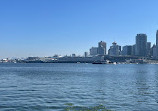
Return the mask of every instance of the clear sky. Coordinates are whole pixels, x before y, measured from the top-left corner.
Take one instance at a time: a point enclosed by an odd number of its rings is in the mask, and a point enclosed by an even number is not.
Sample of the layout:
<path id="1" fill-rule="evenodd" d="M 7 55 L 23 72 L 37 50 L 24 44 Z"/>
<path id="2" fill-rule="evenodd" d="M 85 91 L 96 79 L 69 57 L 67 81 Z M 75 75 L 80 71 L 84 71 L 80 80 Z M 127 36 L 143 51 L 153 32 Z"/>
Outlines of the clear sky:
<path id="1" fill-rule="evenodd" d="M 68 55 L 74 53 L 82 55 L 84 51 L 89 51 L 89 48 L 93 46 L 97 46 L 97 44 L 100 40 L 107 42 L 108 48 L 114 40 L 120 45 L 133 45 L 135 42 L 135 37 L 137 33 L 146 33 L 148 37 L 148 41 L 155 43 L 156 36 L 156 31 L 158 28 L 158 0 L 0 0 L 0 58 L 13 57 L 41 56 L 51 56 L 55 54 Z"/>

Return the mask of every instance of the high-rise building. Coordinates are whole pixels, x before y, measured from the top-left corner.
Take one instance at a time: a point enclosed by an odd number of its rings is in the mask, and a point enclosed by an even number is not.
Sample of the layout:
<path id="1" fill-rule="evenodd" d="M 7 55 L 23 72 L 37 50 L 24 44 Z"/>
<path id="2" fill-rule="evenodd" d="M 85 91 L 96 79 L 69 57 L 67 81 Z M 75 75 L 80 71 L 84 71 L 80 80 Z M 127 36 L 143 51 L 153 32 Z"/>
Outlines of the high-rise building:
<path id="1" fill-rule="evenodd" d="M 156 45 L 153 45 L 152 49 L 153 53 L 153 58 L 156 59 L 157 59 L 158 55 L 157 57 L 157 49 L 158 49 Z"/>
<path id="2" fill-rule="evenodd" d="M 158 59 L 158 31 L 157 29 L 156 36 L 156 45 L 153 49 L 153 58 Z"/>
<path id="3" fill-rule="evenodd" d="M 120 46 L 116 44 L 118 43 L 114 42 L 112 44 L 114 45 L 110 46 L 109 53 L 110 56 L 116 56 L 120 55 Z"/>
<path id="4" fill-rule="evenodd" d="M 147 56 L 150 57 L 151 56 L 151 52 L 150 54 L 151 50 L 151 42 L 147 42 Z"/>
<path id="5" fill-rule="evenodd" d="M 136 47 L 135 43 L 132 47 L 132 55 L 135 56 L 136 54 Z"/>
<path id="6" fill-rule="evenodd" d="M 92 47 L 90 50 L 90 55 L 93 56 L 97 55 L 98 53 L 98 47 Z"/>
<path id="7" fill-rule="evenodd" d="M 98 54 L 101 55 L 105 55 L 106 53 L 106 42 L 105 42 L 102 41 L 98 43 Z"/>
<path id="8" fill-rule="evenodd" d="M 84 52 L 84 57 L 88 57 L 88 52 Z"/>
<path id="9" fill-rule="evenodd" d="M 121 46 L 119 46 L 119 49 L 121 53 Z"/>
<path id="10" fill-rule="evenodd" d="M 132 46 L 130 45 L 125 45 L 127 46 L 123 46 L 122 55 L 132 55 Z"/>
<path id="11" fill-rule="evenodd" d="M 136 39 L 136 56 L 140 56 L 145 57 L 147 53 L 147 35 L 145 34 L 137 34 Z"/>
<path id="12" fill-rule="evenodd" d="M 152 57 L 153 57 L 153 56 L 155 52 L 154 51 L 155 49 L 153 48 L 157 48 L 156 47 L 155 43 L 151 48 L 151 49 L 150 53 Z"/>
<path id="13" fill-rule="evenodd" d="M 158 31 L 157 29 L 156 36 L 156 46 L 158 46 Z"/>

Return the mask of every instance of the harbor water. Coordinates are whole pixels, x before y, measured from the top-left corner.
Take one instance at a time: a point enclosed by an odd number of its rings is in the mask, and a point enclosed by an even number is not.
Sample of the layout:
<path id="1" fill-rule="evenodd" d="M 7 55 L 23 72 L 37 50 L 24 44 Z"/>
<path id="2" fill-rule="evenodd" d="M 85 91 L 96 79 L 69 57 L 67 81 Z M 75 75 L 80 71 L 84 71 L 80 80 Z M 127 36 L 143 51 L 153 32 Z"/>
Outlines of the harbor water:
<path id="1" fill-rule="evenodd" d="M 154 111 L 158 110 L 158 65 L 150 64 L 119 64 L 115 65 L 111 64 L 91 64 L 57 63 L 53 64 L 49 63 L 27 64 L 10 64 L 4 63 L 0 65 L 0 111 L 53 111 L 76 110 L 84 110 L 88 109 L 92 110 L 98 108 L 97 110 L 101 111 L 101 109 L 107 109 L 115 111 Z"/>

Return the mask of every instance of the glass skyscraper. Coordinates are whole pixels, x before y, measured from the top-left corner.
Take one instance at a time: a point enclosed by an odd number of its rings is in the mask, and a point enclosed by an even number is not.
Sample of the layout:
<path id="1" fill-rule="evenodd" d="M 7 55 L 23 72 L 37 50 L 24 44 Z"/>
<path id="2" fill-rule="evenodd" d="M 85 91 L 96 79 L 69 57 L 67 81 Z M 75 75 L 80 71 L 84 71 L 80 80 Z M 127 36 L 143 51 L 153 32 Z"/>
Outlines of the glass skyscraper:
<path id="1" fill-rule="evenodd" d="M 145 34 L 137 34 L 136 39 L 136 56 L 146 57 L 147 51 L 147 35 Z"/>

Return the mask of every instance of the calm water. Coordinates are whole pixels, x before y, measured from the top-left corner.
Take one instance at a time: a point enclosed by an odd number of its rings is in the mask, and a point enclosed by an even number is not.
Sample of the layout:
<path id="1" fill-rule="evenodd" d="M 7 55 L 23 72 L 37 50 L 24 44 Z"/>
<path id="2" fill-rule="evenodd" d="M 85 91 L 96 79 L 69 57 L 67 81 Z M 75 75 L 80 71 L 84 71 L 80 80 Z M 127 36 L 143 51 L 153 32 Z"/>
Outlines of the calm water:
<path id="1" fill-rule="evenodd" d="M 70 105 L 77 107 L 94 107 L 99 105 L 103 105 L 109 109 L 119 111 L 138 111 L 153 111 L 158 110 L 158 65 L 141 65 L 133 64 L 125 65 L 121 64 L 115 65 L 109 65 L 79 64 L 0 64 L 0 111 L 49 111 L 61 111 L 66 109 Z"/>

